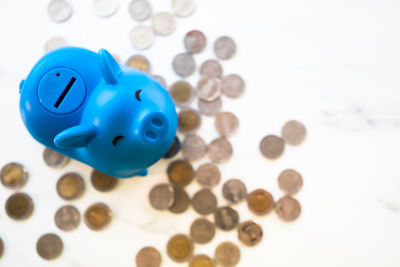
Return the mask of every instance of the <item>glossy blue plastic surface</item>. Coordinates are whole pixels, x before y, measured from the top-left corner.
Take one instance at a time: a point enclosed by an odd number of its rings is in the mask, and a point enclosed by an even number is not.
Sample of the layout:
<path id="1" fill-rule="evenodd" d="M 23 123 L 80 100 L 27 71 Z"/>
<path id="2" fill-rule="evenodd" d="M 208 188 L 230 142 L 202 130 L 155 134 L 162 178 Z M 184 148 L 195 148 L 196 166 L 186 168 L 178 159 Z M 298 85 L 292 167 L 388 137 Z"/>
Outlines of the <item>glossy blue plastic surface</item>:
<path id="1" fill-rule="evenodd" d="M 106 50 L 102 49 L 97 53 L 82 48 L 68 47 L 55 50 L 47 54 L 37 62 L 25 80 L 21 81 L 20 88 L 20 110 L 22 118 L 30 134 L 38 141 L 44 145 L 67 156 L 83 162 L 103 172 L 113 176 L 123 178 L 138 175 L 143 176 L 147 174 L 146 168 L 157 162 L 170 148 L 175 138 L 177 126 L 177 117 L 174 105 L 167 91 L 155 80 L 150 76 L 139 70 L 118 64 Z"/>

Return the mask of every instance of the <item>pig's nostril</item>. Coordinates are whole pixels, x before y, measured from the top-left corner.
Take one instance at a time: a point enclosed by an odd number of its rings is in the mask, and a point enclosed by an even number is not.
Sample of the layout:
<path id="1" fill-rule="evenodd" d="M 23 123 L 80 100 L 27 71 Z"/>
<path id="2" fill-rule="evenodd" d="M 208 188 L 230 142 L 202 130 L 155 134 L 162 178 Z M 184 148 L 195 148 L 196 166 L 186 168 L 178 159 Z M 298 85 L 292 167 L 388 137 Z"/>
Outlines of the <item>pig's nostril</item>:
<path id="1" fill-rule="evenodd" d="M 157 137 L 156 133 L 155 133 L 152 131 L 146 131 L 146 136 L 151 139 L 156 139 Z"/>
<path id="2" fill-rule="evenodd" d="M 152 124 L 158 127 L 162 127 L 163 126 L 163 122 L 159 119 L 157 118 L 153 118 L 152 120 Z"/>

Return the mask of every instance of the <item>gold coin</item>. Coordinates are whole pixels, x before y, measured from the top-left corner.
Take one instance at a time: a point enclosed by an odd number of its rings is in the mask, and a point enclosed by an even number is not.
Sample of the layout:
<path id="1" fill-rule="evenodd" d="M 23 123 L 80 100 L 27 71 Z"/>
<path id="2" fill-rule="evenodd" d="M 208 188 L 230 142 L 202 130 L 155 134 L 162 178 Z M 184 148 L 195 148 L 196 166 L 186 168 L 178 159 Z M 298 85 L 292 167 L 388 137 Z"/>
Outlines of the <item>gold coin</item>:
<path id="1" fill-rule="evenodd" d="M 182 81 L 178 81 L 171 85 L 169 89 L 169 93 L 176 106 L 181 107 L 186 107 L 190 105 L 193 100 L 195 96 L 195 92 L 194 89 L 188 82 L 181 80 Z"/>
<path id="2" fill-rule="evenodd" d="M 88 207 L 84 214 L 84 219 L 86 224 L 90 229 L 95 230 L 101 230 L 107 226 L 111 221 L 113 215 L 111 211 L 108 206 L 102 203 L 95 203 Z"/>
<path id="3" fill-rule="evenodd" d="M 83 193 L 85 188 L 85 186 L 84 182 L 82 178 L 79 174 L 75 173 L 67 173 L 60 177 L 60 178 L 57 183 L 56 187 L 58 195 L 62 198 L 66 200 L 71 200 L 79 198 Z"/>
<path id="4" fill-rule="evenodd" d="M 24 193 L 15 193 L 8 198 L 5 206 L 6 212 L 10 218 L 17 220 L 22 220 L 27 218 L 32 214 L 34 206 L 32 199 L 26 194 Z"/>
<path id="5" fill-rule="evenodd" d="M 4 250 L 4 244 L 1 238 L 0 239 L 0 259 L 2 257 Z"/>
<path id="6" fill-rule="evenodd" d="M 168 255 L 173 261 L 178 262 L 183 262 L 188 261 L 191 257 L 192 256 L 194 247 L 193 246 L 193 241 L 187 236 L 182 234 L 178 234 L 172 237 L 171 237 L 167 244 L 167 253 Z"/>
<path id="7" fill-rule="evenodd" d="M 115 188 L 119 180 L 118 178 L 108 175 L 99 171 L 95 169 L 94 168 L 91 174 L 91 183 L 94 188 L 98 191 L 103 192 L 108 192 Z"/>
<path id="8" fill-rule="evenodd" d="M 240 251 L 238 247 L 234 244 L 230 242 L 224 242 L 220 244 L 216 247 L 214 259 L 215 257 L 216 264 L 220 265 L 224 267 L 230 267 L 234 266 L 239 262 L 240 258 Z"/>
<path id="9" fill-rule="evenodd" d="M 256 189 L 247 196 L 247 202 L 249 209 L 257 215 L 264 215 L 270 212 L 274 207 L 274 200 L 271 194 L 268 192 L 262 189 Z"/>
<path id="10" fill-rule="evenodd" d="M 170 163 L 167 169 L 167 174 L 169 179 L 172 184 L 180 186 L 184 186 L 188 184 L 193 180 L 194 176 L 194 170 L 192 166 L 188 161 L 180 159 L 179 159 Z"/>
<path id="11" fill-rule="evenodd" d="M 12 162 L 7 164 L 1 169 L 0 176 L 1 182 L 5 187 L 14 189 L 19 188 L 21 188 L 26 182 L 28 178 L 28 173 L 26 169 L 23 165 L 20 164 L 15 162 Z"/>
<path id="12" fill-rule="evenodd" d="M 136 258 L 136 263 L 137 267 L 159 267 L 161 264 L 161 259 L 162 261 L 161 255 L 159 251 L 153 247 L 144 247 L 137 253 Z"/>
<path id="13" fill-rule="evenodd" d="M 208 256 L 204 254 L 200 254 L 194 256 L 189 263 L 189 267 L 215 267 L 215 264 L 213 260 Z"/>
<path id="14" fill-rule="evenodd" d="M 126 65 L 140 70 L 144 72 L 149 72 L 150 68 L 150 64 L 147 58 L 141 55 L 135 55 L 131 57 L 130 57 L 127 62 Z"/>
<path id="15" fill-rule="evenodd" d="M 181 110 L 178 114 L 178 130 L 183 133 L 185 134 L 190 133 L 192 133 L 199 129 L 199 128 L 201 124 L 201 117 L 198 111 L 188 108 L 190 109 Z"/>
<path id="16" fill-rule="evenodd" d="M 260 242 L 263 236 L 263 232 L 261 226 L 256 223 L 252 221 L 247 221 L 240 224 L 237 229 L 238 237 L 238 238 L 244 245 L 249 246 L 254 246 Z"/>

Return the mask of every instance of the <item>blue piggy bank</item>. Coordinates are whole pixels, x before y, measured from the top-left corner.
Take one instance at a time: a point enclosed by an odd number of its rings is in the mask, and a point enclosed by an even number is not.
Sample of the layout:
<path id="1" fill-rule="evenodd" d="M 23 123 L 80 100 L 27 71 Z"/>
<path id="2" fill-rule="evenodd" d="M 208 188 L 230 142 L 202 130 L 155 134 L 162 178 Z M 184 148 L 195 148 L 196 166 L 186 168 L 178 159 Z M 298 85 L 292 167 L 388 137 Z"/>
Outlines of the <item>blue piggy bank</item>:
<path id="1" fill-rule="evenodd" d="M 145 73 L 136 69 L 118 64 L 107 50 L 102 49 L 97 53 L 82 48 L 68 47 L 50 52 L 38 61 L 31 71 L 26 79 L 21 81 L 20 88 L 20 112 L 23 120 L 30 134 L 38 141 L 44 145 L 67 156 L 87 164 L 103 172 L 113 176 L 123 178 L 138 175 L 143 176 L 147 174 L 147 168 L 159 160 L 170 148 L 175 138 L 177 126 L 177 116 L 175 107 L 167 91 L 155 80 Z"/>

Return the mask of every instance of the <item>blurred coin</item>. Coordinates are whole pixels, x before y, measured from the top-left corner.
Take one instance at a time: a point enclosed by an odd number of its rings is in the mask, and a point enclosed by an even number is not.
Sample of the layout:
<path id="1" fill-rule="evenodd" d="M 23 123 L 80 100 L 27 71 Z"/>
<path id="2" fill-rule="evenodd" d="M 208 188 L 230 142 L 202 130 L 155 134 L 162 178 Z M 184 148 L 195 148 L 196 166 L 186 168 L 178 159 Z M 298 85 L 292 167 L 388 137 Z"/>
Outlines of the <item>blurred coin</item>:
<path id="1" fill-rule="evenodd" d="M 207 188 L 211 188 L 219 184 L 221 178 L 221 174 L 219 169 L 215 164 L 211 163 L 205 163 L 198 167 L 195 173 L 195 176 L 198 183 L 203 187 Z"/>
<path id="2" fill-rule="evenodd" d="M 138 69 L 145 72 L 149 72 L 150 70 L 150 63 L 146 57 L 142 55 L 133 55 L 135 56 L 131 56 L 125 64 L 129 66 Z"/>
<path id="3" fill-rule="evenodd" d="M 179 214 L 185 212 L 188 208 L 190 204 L 190 198 L 186 191 L 181 187 L 177 186 L 175 186 L 174 189 L 174 198 L 173 196 L 174 201 L 173 205 L 168 210 L 175 214 Z"/>
<path id="4" fill-rule="evenodd" d="M 192 205 L 194 210 L 198 213 L 202 215 L 207 215 L 212 213 L 216 211 L 217 205 L 217 199 L 215 195 L 213 194 L 211 190 L 207 189 L 203 189 L 195 193 L 192 199 Z"/>
<path id="5" fill-rule="evenodd" d="M 188 134 L 184 139 L 182 145 L 182 151 L 183 157 L 191 161 L 194 161 L 200 159 L 205 155 L 207 148 L 207 147 L 203 139 L 199 136 L 195 134 Z"/>
<path id="6" fill-rule="evenodd" d="M 198 104 L 199 112 L 204 115 L 209 116 L 214 116 L 219 113 L 222 108 L 222 101 L 220 97 L 215 100 L 211 102 L 204 101 L 200 99 L 198 99 Z"/>
<path id="7" fill-rule="evenodd" d="M 168 177 L 170 182 L 174 185 L 180 186 L 184 186 L 190 183 L 192 180 L 194 176 L 194 171 L 192 165 L 186 160 L 179 159 L 174 161 L 173 161 L 168 165 L 167 172 Z"/>
<path id="8" fill-rule="evenodd" d="M 218 208 L 214 214 L 214 217 L 216 226 L 222 230 L 227 231 L 234 229 L 238 224 L 239 222 L 239 215 L 237 211 L 232 208 L 228 206 L 224 206 L 226 207 L 222 207 Z"/>
<path id="9" fill-rule="evenodd" d="M 297 200 L 292 197 L 288 195 L 287 195 L 278 200 L 276 204 L 275 210 L 279 218 L 285 221 L 290 222 L 296 220 L 299 216 L 301 212 L 301 208 L 300 204 Z"/>
<path id="10" fill-rule="evenodd" d="M 259 243 L 261 240 L 263 236 L 263 232 L 261 226 L 252 221 L 248 221 L 241 223 L 238 227 L 238 237 L 240 241 L 244 244 L 248 246 L 253 246 Z"/>
<path id="11" fill-rule="evenodd" d="M 200 74 L 204 76 L 214 77 L 218 77 L 222 76 L 223 70 L 221 65 L 218 61 L 213 59 L 209 59 L 202 63 L 202 64 L 200 67 Z"/>
<path id="12" fill-rule="evenodd" d="M 42 235 L 37 242 L 36 247 L 37 252 L 41 258 L 45 259 L 46 260 L 51 260 L 56 258 L 60 256 L 63 250 L 63 243 L 59 236 L 56 236 L 58 235 L 51 233 L 47 233 L 49 234 Z"/>
<path id="13" fill-rule="evenodd" d="M 180 17 L 187 17 L 191 15 L 194 12 L 195 8 L 195 1 L 193 0 L 173 0 L 172 3 L 172 9 L 174 13 Z"/>
<path id="14" fill-rule="evenodd" d="M 118 183 L 119 179 L 99 171 L 95 169 L 94 168 L 91 174 L 91 183 L 94 188 L 98 191 L 103 192 L 108 192 L 114 189 Z"/>
<path id="15" fill-rule="evenodd" d="M 169 240 L 167 244 L 167 253 L 170 258 L 174 261 L 179 263 L 182 262 L 188 261 L 191 257 L 192 256 L 194 247 L 193 242 L 188 236 L 182 234 L 179 234 L 172 236 Z"/>
<path id="16" fill-rule="evenodd" d="M 198 30 L 192 30 L 185 35 L 184 39 L 184 43 L 185 47 L 188 52 L 193 54 L 195 53 L 199 53 L 203 51 L 206 45 L 206 38 L 204 34 L 200 31 Z"/>
<path id="17" fill-rule="evenodd" d="M 282 137 L 285 141 L 287 143 L 291 145 L 297 145 L 301 144 L 304 140 L 306 136 L 306 130 L 303 124 L 297 121 L 293 120 L 288 122 L 283 126 L 282 131 Z"/>
<path id="18" fill-rule="evenodd" d="M 239 121 L 237 117 L 231 112 L 221 112 L 216 116 L 215 121 L 215 126 L 218 133 L 223 137 L 227 137 L 231 136 L 235 133 L 238 128 L 239 124 Z"/>
<path id="19" fill-rule="evenodd" d="M 68 45 L 68 43 L 64 38 L 60 37 L 52 37 L 45 43 L 45 47 L 44 49 L 46 53 L 59 48 L 64 47 Z"/>
<path id="20" fill-rule="evenodd" d="M 189 109 L 185 109 L 180 111 L 178 114 L 178 130 L 182 133 L 187 134 L 192 133 L 196 131 L 200 128 L 201 124 L 201 117 L 199 113 L 195 110 L 190 108 Z"/>
<path id="21" fill-rule="evenodd" d="M 152 12 L 152 8 L 150 4 L 147 0 L 132 0 L 129 6 L 129 12 L 132 18 L 137 21 L 141 22 L 146 20 L 151 16 Z"/>
<path id="22" fill-rule="evenodd" d="M 236 265 L 239 262 L 240 258 L 240 251 L 238 247 L 234 244 L 231 242 L 223 242 L 218 245 L 215 251 L 215 255 L 214 257 L 217 265 L 221 265 L 223 267 L 232 267 Z"/>
<path id="23" fill-rule="evenodd" d="M 54 22 L 59 22 L 57 23 L 63 22 L 67 20 L 71 17 L 73 9 L 69 2 L 65 0 L 52 0 L 48 5 L 47 11 L 49 16 Z"/>
<path id="24" fill-rule="evenodd" d="M 65 166 L 69 161 L 69 158 L 62 154 L 47 147 L 44 150 L 43 155 L 44 163 L 45 161 L 46 165 L 52 168 L 61 168 Z"/>
<path id="25" fill-rule="evenodd" d="M 0 239 L 0 259 L 2 257 L 4 250 L 4 244 L 1 238 Z"/>
<path id="26" fill-rule="evenodd" d="M 237 179 L 231 179 L 227 181 L 224 184 L 222 189 L 223 197 L 231 203 L 236 204 L 240 202 L 246 198 L 247 194 L 247 189 L 245 185 L 241 180 Z"/>
<path id="27" fill-rule="evenodd" d="M 195 97 L 195 93 L 194 89 L 188 82 L 181 80 L 172 84 L 169 89 L 169 93 L 176 106 L 181 107 L 186 107 L 190 106 L 191 103 Z"/>
<path id="28" fill-rule="evenodd" d="M 58 209 L 55 215 L 55 223 L 58 228 L 65 231 L 70 231 L 77 228 L 80 222 L 80 214 L 79 212 L 74 206 L 70 205 L 66 205 Z"/>
<path id="29" fill-rule="evenodd" d="M 161 12 L 154 15 L 153 14 L 152 21 L 152 27 L 155 33 L 161 35 L 168 35 L 174 32 L 175 28 L 175 21 L 173 15 L 168 12 Z"/>
<path id="30" fill-rule="evenodd" d="M 137 253 L 136 258 L 136 263 L 137 267 L 159 267 L 161 264 L 161 260 L 162 260 L 160 252 L 155 248 L 153 247 L 144 247 Z"/>
<path id="31" fill-rule="evenodd" d="M 233 56 L 236 52 L 236 45 L 232 38 L 231 38 L 227 36 L 221 36 L 215 41 L 214 46 L 214 52 L 217 57 L 224 60 L 232 58 Z"/>
<path id="32" fill-rule="evenodd" d="M 230 143 L 226 138 L 221 137 L 216 139 L 215 139 L 209 144 L 208 149 L 208 154 L 211 161 L 218 164 L 219 163 L 223 163 L 227 161 L 231 158 L 233 153 L 233 149 Z"/>
<path id="33" fill-rule="evenodd" d="M 199 254 L 194 256 L 193 257 L 189 263 L 189 267 L 215 267 L 215 264 L 213 260 L 208 256 L 204 254 Z"/>
<path id="34" fill-rule="evenodd" d="M 160 210 L 164 210 L 170 208 L 174 202 L 174 192 L 172 186 L 168 184 L 164 183 L 163 184 L 159 184 L 153 187 L 150 192 L 149 195 L 149 199 L 151 206 L 155 209 Z"/>
<path id="35" fill-rule="evenodd" d="M 8 198 L 5 205 L 6 212 L 9 217 L 15 220 L 22 220 L 27 218 L 32 214 L 34 206 L 33 202 L 29 195 L 28 195 L 24 193 L 15 193 Z"/>
<path id="36" fill-rule="evenodd" d="M 215 225 L 211 222 L 209 221 L 205 218 L 200 218 L 195 220 L 192 224 L 190 228 L 190 236 L 193 240 L 195 242 L 200 244 L 204 244 L 210 242 L 213 238 L 215 234 Z"/>
<path id="37" fill-rule="evenodd" d="M 278 183 L 281 190 L 288 194 L 293 195 L 297 193 L 301 188 L 303 184 L 302 176 L 296 171 L 292 169 L 287 169 L 283 171 L 282 171 L 278 179 Z"/>
<path id="38" fill-rule="evenodd" d="M 79 198 L 83 193 L 85 188 L 85 184 L 82 178 L 79 174 L 75 173 L 67 173 L 62 176 L 59 179 L 56 186 L 57 192 L 60 197 L 66 200 L 71 200 Z"/>
<path id="39" fill-rule="evenodd" d="M 215 100 L 220 97 L 222 89 L 221 82 L 221 81 L 218 77 L 214 77 L 204 76 L 199 81 L 197 85 L 197 93 L 200 99 L 205 100 L 203 101 L 211 102 Z"/>
<path id="40" fill-rule="evenodd" d="M 93 2 L 93 6 L 95 14 L 100 17 L 108 17 L 113 15 L 117 11 L 119 3 L 119 0 L 94 0 Z"/>
<path id="41" fill-rule="evenodd" d="M 131 30 L 130 35 L 131 44 L 132 44 L 134 48 L 141 50 L 148 48 L 154 43 L 154 39 L 155 39 L 153 30 L 151 27 L 144 25 L 137 25 Z M 148 66 L 148 62 L 146 58 L 147 62 L 140 64 L 147 64 Z M 148 71 L 146 70 L 142 70 L 146 72 Z"/>
<path id="42" fill-rule="evenodd" d="M 170 148 L 167 152 L 163 157 L 164 158 L 168 159 L 173 157 L 177 155 L 177 152 L 178 154 L 181 148 L 181 144 L 180 141 L 178 137 L 175 137 L 173 143 Z"/>
<path id="43" fill-rule="evenodd" d="M 281 156 L 284 151 L 284 145 L 285 143 L 283 139 L 277 136 L 273 135 L 268 135 L 263 138 L 260 143 L 260 150 L 263 156 L 269 159 L 275 159 Z"/>
<path id="44" fill-rule="evenodd" d="M 242 77 L 236 74 L 232 74 L 222 77 L 222 91 L 225 96 L 232 98 L 237 98 L 241 96 L 244 92 L 245 88 L 245 83 Z"/>
<path id="45" fill-rule="evenodd" d="M 84 220 L 87 226 L 91 229 L 96 231 L 104 229 L 111 221 L 111 220 L 113 216 L 112 212 L 107 205 L 106 205 L 102 203 L 95 203 L 88 207 L 84 214 Z"/>
<path id="46" fill-rule="evenodd" d="M 257 189 L 253 191 L 247 196 L 247 201 L 248 207 L 251 211 L 257 215 L 265 215 L 271 211 L 274 207 L 274 200 L 271 194 L 268 192 L 262 189 Z"/>
<path id="47" fill-rule="evenodd" d="M 29 175 L 27 170 L 22 164 L 14 162 L 12 162 L 7 164 L 1 169 L 0 176 L 1 183 L 6 187 L 8 188 L 15 189 L 23 187 L 26 183 L 28 179 Z"/>
<path id="48" fill-rule="evenodd" d="M 166 80 L 164 79 L 165 78 L 159 75 L 152 75 L 152 77 L 166 89 L 167 87 Z"/>
<path id="49" fill-rule="evenodd" d="M 194 73 L 195 69 L 196 66 L 195 61 L 192 55 L 188 53 L 181 53 L 174 57 L 172 65 L 174 72 L 178 75 L 182 77 L 187 77 Z"/>

